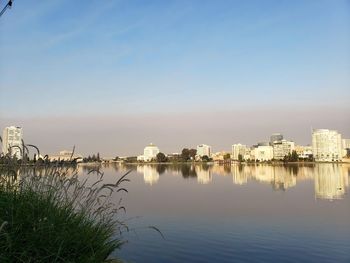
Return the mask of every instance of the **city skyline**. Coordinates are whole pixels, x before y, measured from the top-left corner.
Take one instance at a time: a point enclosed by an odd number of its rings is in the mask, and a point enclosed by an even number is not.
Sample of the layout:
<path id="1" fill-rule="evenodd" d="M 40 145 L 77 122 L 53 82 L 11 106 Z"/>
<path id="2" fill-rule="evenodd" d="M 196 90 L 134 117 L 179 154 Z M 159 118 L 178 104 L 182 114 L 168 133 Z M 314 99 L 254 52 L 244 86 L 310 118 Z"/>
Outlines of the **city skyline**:
<path id="1" fill-rule="evenodd" d="M 221 1 L 217 3 L 210 1 L 151 1 L 147 3 L 133 3 L 129 1 L 95 1 L 89 2 L 75 1 L 74 7 L 68 8 L 70 1 L 22 1 L 1 18 L 0 65 L 0 128 L 12 125 L 26 127 L 25 137 L 46 152 L 56 152 L 76 146 L 83 153 L 100 152 L 107 156 L 114 154 L 138 154 L 140 146 L 154 141 L 168 152 L 177 151 L 179 142 L 185 146 L 208 142 L 215 148 L 227 150 L 232 143 L 239 142 L 250 145 L 275 132 L 280 132 L 302 144 L 309 144 L 311 127 L 336 129 L 349 138 L 350 124 L 346 113 L 350 111 L 348 100 L 350 96 L 349 24 L 348 1 L 250 1 Z"/>
<path id="2" fill-rule="evenodd" d="M 320 132 L 326 132 L 337 133 L 339 137 L 338 145 L 331 147 L 338 147 L 340 155 L 336 158 L 341 158 L 343 155 L 342 151 L 347 149 L 350 140 L 341 133 L 336 130 L 322 128 L 320 129 L 312 129 L 311 134 L 311 143 L 303 144 L 289 138 L 284 137 L 284 135 L 280 133 L 272 133 L 267 138 L 260 140 L 248 145 L 241 144 L 241 141 L 232 143 L 230 147 L 233 147 L 229 150 L 227 150 L 227 144 L 224 148 L 212 150 L 212 144 L 208 145 L 201 143 L 186 145 L 173 151 L 168 151 L 160 150 L 157 145 L 151 142 L 144 147 L 144 154 L 140 156 L 140 148 L 136 154 L 116 154 L 114 153 L 108 156 L 105 155 L 101 157 L 109 158 L 133 156 L 142 161 L 151 161 L 159 152 L 167 154 L 180 153 L 183 148 L 196 148 L 198 156 L 202 157 L 205 155 L 210 157 L 211 155 L 221 153 L 230 153 L 232 160 L 238 160 L 238 153 L 234 153 L 233 146 L 243 147 L 243 149 L 267 150 L 271 151 L 269 157 L 265 156 L 266 160 L 275 159 L 283 159 L 287 152 L 291 153 L 299 146 L 307 146 L 311 148 L 315 148 L 314 141 L 314 134 Z M 4 127 L 2 137 L 2 152 L 5 154 L 8 142 L 6 133 L 9 129 L 20 130 L 20 137 L 16 139 L 14 144 L 11 145 L 22 146 L 22 141 L 28 144 L 28 143 L 23 136 L 23 128 L 16 125 L 12 126 Z M 65 152 L 64 156 L 69 158 L 72 152 L 67 148 L 63 149 L 61 146 L 57 145 L 55 147 L 60 149 L 55 152 L 45 152 L 45 154 L 50 154 L 50 156 L 55 156 L 59 151 L 59 157 L 62 152 Z M 85 153 L 80 151 L 74 144 L 75 153 L 79 152 L 79 158 L 82 158 L 81 153 L 86 156 L 97 153 L 103 155 L 103 152 L 99 151 Z M 246 159 L 244 151 L 237 149 L 238 152 Z M 326 147 L 322 151 L 328 149 L 326 145 L 325 146 L 322 141 L 322 147 Z M 260 159 L 260 157 L 253 157 L 253 159 Z M 272 138 L 276 138 L 276 141 L 271 141 Z M 269 149 L 265 149 L 268 145 Z M 301 153 L 302 157 L 305 153 Z M 259 153 L 257 151 L 254 155 Z M 328 143 L 333 143 L 333 141 Z M 334 161 L 330 159 L 329 161 Z"/>

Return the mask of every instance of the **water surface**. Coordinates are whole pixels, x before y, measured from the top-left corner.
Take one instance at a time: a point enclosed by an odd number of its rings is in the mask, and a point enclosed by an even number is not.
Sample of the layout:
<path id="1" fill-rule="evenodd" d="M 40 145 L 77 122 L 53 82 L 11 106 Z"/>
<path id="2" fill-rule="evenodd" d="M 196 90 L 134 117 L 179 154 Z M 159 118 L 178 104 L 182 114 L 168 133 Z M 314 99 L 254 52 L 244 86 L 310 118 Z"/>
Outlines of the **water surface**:
<path id="1" fill-rule="evenodd" d="M 129 226 L 135 230 L 125 234 L 129 242 L 116 254 L 129 262 L 340 262 L 350 262 L 350 202 L 348 194 L 350 166 L 333 164 L 272 166 L 266 165 L 234 165 L 230 166 L 208 165 L 147 165 L 135 166 L 111 165 L 103 167 L 107 181 L 113 181 L 130 168 L 134 171 L 128 176 L 131 181 L 127 186 L 129 192 L 124 198 L 128 218 L 134 218 L 129 221 Z M 145 228 L 149 225 L 155 225 L 163 232 L 165 240 L 155 231 Z"/>

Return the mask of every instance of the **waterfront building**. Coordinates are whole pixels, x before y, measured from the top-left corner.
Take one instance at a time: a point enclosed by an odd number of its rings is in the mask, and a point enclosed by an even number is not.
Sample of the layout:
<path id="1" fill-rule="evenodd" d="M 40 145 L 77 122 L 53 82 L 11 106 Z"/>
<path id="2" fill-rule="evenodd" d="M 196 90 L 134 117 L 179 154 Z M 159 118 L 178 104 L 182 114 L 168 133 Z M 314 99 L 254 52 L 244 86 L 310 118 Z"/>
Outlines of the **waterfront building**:
<path id="1" fill-rule="evenodd" d="M 149 145 L 144 148 L 144 152 L 143 155 L 138 156 L 137 159 L 138 161 L 142 161 L 147 162 L 151 161 L 155 159 L 157 155 L 160 151 L 158 147 L 152 143 L 149 144 Z"/>
<path id="2" fill-rule="evenodd" d="M 259 146 L 255 148 L 254 149 L 254 157 L 255 161 L 269 161 L 273 159 L 273 147 L 271 146 Z"/>
<path id="3" fill-rule="evenodd" d="M 225 161 L 227 157 L 228 161 L 231 158 L 230 153 L 225 151 L 220 151 L 222 152 L 217 152 L 212 154 L 212 157 L 213 161 L 219 162 L 221 161 Z"/>
<path id="4" fill-rule="evenodd" d="M 334 130 L 322 129 L 314 129 L 312 135 L 312 142 L 313 154 L 316 161 L 324 161 L 328 162 L 337 161 L 341 161 L 343 153 L 342 150 L 342 145 L 341 134 Z"/>
<path id="5" fill-rule="evenodd" d="M 345 157 L 349 154 L 347 153 L 350 153 L 350 139 L 343 139 L 342 142 L 343 153 L 343 157 Z"/>
<path id="6" fill-rule="evenodd" d="M 22 141 L 23 135 L 23 131 L 21 127 L 12 126 L 6 127 L 5 127 L 3 131 L 2 142 L 2 151 L 4 155 L 9 154 L 12 156 L 16 156 L 19 159 L 23 158 L 22 157 L 22 152 L 23 148 Z"/>
<path id="7" fill-rule="evenodd" d="M 305 159 L 310 158 L 313 154 L 312 150 L 312 146 L 306 146 L 296 145 L 294 149 L 297 153 L 299 157 L 300 158 Z"/>
<path id="8" fill-rule="evenodd" d="M 69 161 L 76 160 L 76 162 L 82 162 L 83 160 L 83 156 L 80 154 L 75 154 L 71 151 L 67 150 L 63 150 L 58 153 L 59 154 L 54 155 L 50 155 L 48 159 L 51 161 Z"/>
<path id="9" fill-rule="evenodd" d="M 236 144 L 232 145 L 232 159 L 235 160 L 239 160 L 239 155 L 241 155 L 243 159 L 247 159 L 246 158 L 249 153 L 249 148 L 245 145 L 239 144 Z"/>
<path id="10" fill-rule="evenodd" d="M 285 156 L 288 156 L 288 154 L 291 154 L 295 147 L 295 146 L 294 142 L 285 140 L 281 140 L 279 141 L 275 141 L 272 143 L 273 149 L 273 158 L 276 160 L 283 160 Z"/>
<path id="11" fill-rule="evenodd" d="M 211 157 L 211 146 L 203 144 L 197 146 L 197 156 L 201 157 L 206 156 Z"/>
<path id="12" fill-rule="evenodd" d="M 273 133 L 270 137 L 270 145 L 273 145 L 274 142 L 278 142 L 283 140 L 283 135 L 279 133 Z"/>

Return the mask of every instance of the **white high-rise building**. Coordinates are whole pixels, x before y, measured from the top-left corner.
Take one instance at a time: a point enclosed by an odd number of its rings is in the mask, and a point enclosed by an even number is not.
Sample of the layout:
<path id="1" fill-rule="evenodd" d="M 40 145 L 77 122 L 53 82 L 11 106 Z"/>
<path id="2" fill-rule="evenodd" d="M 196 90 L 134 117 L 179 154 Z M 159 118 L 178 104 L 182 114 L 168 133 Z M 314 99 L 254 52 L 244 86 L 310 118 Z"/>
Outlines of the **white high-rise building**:
<path id="1" fill-rule="evenodd" d="M 273 153 L 274 157 L 273 158 L 277 160 L 283 160 L 285 156 L 292 153 L 292 152 L 295 148 L 295 143 L 291 141 L 283 140 L 279 140 L 281 141 L 274 141 L 272 145 L 273 145 Z"/>
<path id="2" fill-rule="evenodd" d="M 157 155 L 160 151 L 158 147 L 152 143 L 151 144 L 145 147 L 144 150 L 144 154 L 137 157 L 138 162 L 139 161 L 143 161 L 147 162 L 151 161 L 156 158 Z"/>
<path id="3" fill-rule="evenodd" d="M 5 127 L 3 131 L 2 141 L 2 150 L 5 155 L 9 153 L 13 156 L 15 156 L 19 159 L 23 158 L 22 157 L 21 148 L 22 150 L 22 142 L 23 132 L 21 127 L 9 126 L 11 127 Z"/>
<path id="4" fill-rule="evenodd" d="M 312 139 L 313 155 L 316 161 L 327 161 L 325 162 L 342 161 L 342 143 L 341 134 L 334 130 L 322 129 L 314 129 L 312 135 Z"/>
<path id="5" fill-rule="evenodd" d="M 201 157 L 206 156 L 211 157 L 211 146 L 203 144 L 197 146 L 197 155 Z"/>
<path id="6" fill-rule="evenodd" d="M 241 155 L 243 159 L 246 157 L 247 153 L 248 149 L 249 150 L 246 145 L 239 144 L 236 144 L 232 145 L 232 156 L 233 160 L 239 160 L 239 155 Z"/>

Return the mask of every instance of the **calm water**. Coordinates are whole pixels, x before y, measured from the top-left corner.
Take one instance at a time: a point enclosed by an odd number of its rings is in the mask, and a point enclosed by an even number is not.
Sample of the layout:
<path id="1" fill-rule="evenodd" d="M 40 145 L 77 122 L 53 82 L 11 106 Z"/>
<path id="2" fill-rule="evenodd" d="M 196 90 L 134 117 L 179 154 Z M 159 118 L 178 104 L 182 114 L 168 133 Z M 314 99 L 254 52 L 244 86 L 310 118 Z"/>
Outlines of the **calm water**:
<path id="1" fill-rule="evenodd" d="M 136 229 L 125 236 L 129 241 L 117 254 L 128 262 L 340 262 L 350 262 L 350 201 L 348 193 L 350 170 L 350 165 L 319 164 L 307 166 L 278 166 L 258 165 L 246 166 L 189 165 L 185 166 L 149 165 L 127 167 L 115 165 L 104 166 L 106 181 L 112 181 L 129 169 L 134 169 L 128 178 L 132 180 L 127 186 L 129 192 L 124 198 L 124 203 L 127 208 L 127 217 L 132 218 L 129 222 L 130 227 Z M 165 240 L 155 231 L 145 228 L 149 225 L 155 225 L 163 232 Z"/>

